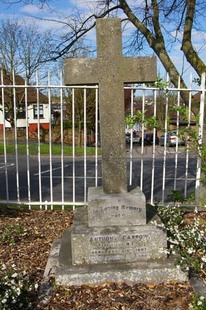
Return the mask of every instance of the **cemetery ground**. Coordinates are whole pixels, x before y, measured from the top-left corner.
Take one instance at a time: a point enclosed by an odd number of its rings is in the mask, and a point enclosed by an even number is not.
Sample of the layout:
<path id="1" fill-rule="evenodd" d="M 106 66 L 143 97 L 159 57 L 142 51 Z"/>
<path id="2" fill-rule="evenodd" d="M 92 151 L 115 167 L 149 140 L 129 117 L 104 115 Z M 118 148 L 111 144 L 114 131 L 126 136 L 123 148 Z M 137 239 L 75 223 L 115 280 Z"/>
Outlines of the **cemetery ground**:
<path id="1" fill-rule="evenodd" d="M 2 292 L 6 285 L 8 285 L 8 281 L 3 283 L 2 278 L 0 284 L 1 291 L 0 298 L 1 298 L 0 309 L 53 309 L 57 310 L 66 309 L 91 310 L 95 309 L 102 310 L 147 310 L 164 309 L 171 310 L 206 309 L 205 306 L 201 307 L 201 301 L 199 306 L 191 308 L 190 304 L 194 298 L 194 292 L 190 283 L 180 283 L 170 282 L 158 284 L 141 284 L 131 285 L 124 283 L 120 284 L 114 283 L 105 283 L 94 287 L 90 286 L 74 287 L 61 287 L 55 286 L 54 281 L 51 280 L 52 291 L 49 299 L 46 304 L 44 299 L 39 298 L 39 290 L 41 286 L 44 271 L 52 243 L 57 238 L 62 236 L 64 229 L 72 224 L 73 215 L 73 211 L 50 211 L 25 210 L 17 208 L 0 206 L 0 256 L 1 276 L 6 273 L 9 275 L 9 270 L 14 269 L 12 281 L 21 273 L 26 272 L 31 289 L 25 286 L 26 290 L 18 296 L 18 289 L 16 286 L 16 294 L 13 299 L 23 298 L 16 303 L 6 308 L 6 299 L 2 300 Z M 186 223 L 193 221 L 194 212 L 186 214 L 185 219 Z M 205 226 L 206 218 L 206 214 L 201 212 L 201 223 Z M 206 279 L 206 269 L 204 268 L 199 274 L 203 280 Z M 31 302 L 30 306 L 21 305 L 22 300 L 26 302 L 26 298 Z M 20 280 L 15 283 L 21 284 Z"/>

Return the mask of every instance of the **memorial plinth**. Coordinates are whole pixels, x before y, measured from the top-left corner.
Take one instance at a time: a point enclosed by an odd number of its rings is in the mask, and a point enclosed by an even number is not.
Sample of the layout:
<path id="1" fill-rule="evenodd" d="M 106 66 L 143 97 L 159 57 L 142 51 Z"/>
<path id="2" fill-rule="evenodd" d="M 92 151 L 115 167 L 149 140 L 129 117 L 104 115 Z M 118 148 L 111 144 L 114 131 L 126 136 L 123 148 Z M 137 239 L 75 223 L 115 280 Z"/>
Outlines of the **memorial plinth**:
<path id="1" fill-rule="evenodd" d="M 130 191 L 122 200 L 122 194 L 104 195 L 102 188 L 89 188 L 89 200 L 88 207 L 83 207 L 76 210 L 72 227 L 66 230 L 62 238 L 57 269 L 55 276 L 56 284 L 63 285 L 82 285 L 86 284 L 95 285 L 106 282 L 124 282 L 129 284 L 142 283 L 159 283 L 169 281 L 187 281 L 187 275 L 176 268 L 172 259 L 167 257 L 166 251 L 167 247 L 167 237 L 163 225 L 151 206 L 146 208 L 145 198 L 143 193 L 137 187 L 130 195 Z M 137 216 L 142 213 L 141 221 Z M 131 221 L 132 216 L 134 220 Z"/>
<path id="2" fill-rule="evenodd" d="M 88 264 L 109 263 L 113 262 L 124 263 L 160 259 L 166 259 L 167 240 L 164 228 L 155 226 L 152 222 L 146 223 L 146 204 L 144 195 L 139 188 L 125 194 L 105 194 L 101 188 L 89 188 L 89 199 L 88 208 L 81 208 L 76 211 L 73 225 L 71 231 L 71 242 L 72 264 L 75 265 Z"/>
<path id="3" fill-rule="evenodd" d="M 156 80 L 156 61 L 155 57 L 126 58 L 122 57 L 121 36 L 121 20 L 114 18 L 110 19 L 97 19 L 97 59 L 66 59 L 65 64 L 65 84 L 74 85 L 99 84 L 99 92 L 100 130 L 101 136 L 102 158 L 102 187 L 96 188 L 89 188 L 88 195 L 88 207 L 76 209 L 72 228 L 66 230 L 61 241 L 59 256 L 55 278 L 57 284 L 70 285 L 95 284 L 111 281 L 134 283 L 142 282 L 146 283 L 150 282 L 157 283 L 170 280 L 179 281 L 185 281 L 188 277 L 174 266 L 173 262 L 167 258 L 167 236 L 160 219 L 152 212 L 152 207 L 146 208 L 145 196 L 138 187 L 128 192 L 127 173 L 127 166 L 125 153 L 124 92 L 124 83 L 143 82 L 151 82 Z"/>
<path id="4" fill-rule="evenodd" d="M 146 203 L 144 194 L 140 190 L 139 188 L 134 189 L 127 193 L 109 194 L 105 194 L 102 187 L 94 187 L 88 189 L 88 226 L 91 227 L 114 226 L 118 226 L 121 225 L 125 226 L 136 225 L 142 225 L 146 224 L 146 209 L 145 207 Z"/>

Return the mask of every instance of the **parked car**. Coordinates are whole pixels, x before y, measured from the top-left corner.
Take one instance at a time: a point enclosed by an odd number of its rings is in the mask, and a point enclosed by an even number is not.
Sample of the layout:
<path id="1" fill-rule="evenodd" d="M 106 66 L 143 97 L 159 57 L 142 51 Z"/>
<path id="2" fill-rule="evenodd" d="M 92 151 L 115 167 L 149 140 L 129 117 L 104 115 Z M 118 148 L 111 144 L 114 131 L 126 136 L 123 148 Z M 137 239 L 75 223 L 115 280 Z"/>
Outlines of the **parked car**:
<path id="1" fill-rule="evenodd" d="M 177 142 L 178 139 L 178 145 L 185 145 L 185 141 L 181 138 L 177 136 L 177 132 L 174 130 L 175 131 L 170 131 L 166 133 L 163 133 L 161 137 L 160 136 L 160 140 L 159 142 L 160 146 L 164 146 L 165 136 L 166 134 L 166 146 L 175 146 Z"/>
<path id="2" fill-rule="evenodd" d="M 140 143 L 140 138 L 138 134 L 134 132 L 132 136 L 132 139 L 133 143 Z M 131 138 L 131 133 L 126 133 L 125 137 L 127 145 L 128 144 L 130 144 Z"/>
<path id="3" fill-rule="evenodd" d="M 154 137 L 153 133 L 147 133 L 145 134 L 144 135 L 144 145 L 152 145 L 154 138 Z M 156 145 L 159 144 L 159 139 L 157 135 L 155 137 L 155 143 Z M 142 144 L 142 136 L 140 139 L 140 144 Z"/>

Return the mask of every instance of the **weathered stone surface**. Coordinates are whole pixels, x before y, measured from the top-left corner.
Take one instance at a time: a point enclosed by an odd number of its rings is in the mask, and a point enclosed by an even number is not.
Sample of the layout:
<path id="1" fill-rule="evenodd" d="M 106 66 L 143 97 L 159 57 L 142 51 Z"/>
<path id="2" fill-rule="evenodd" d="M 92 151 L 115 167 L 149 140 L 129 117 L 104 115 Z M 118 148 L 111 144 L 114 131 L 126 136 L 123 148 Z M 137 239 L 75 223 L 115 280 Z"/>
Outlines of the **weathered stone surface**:
<path id="1" fill-rule="evenodd" d="M 88 189 L 88 226 L 90 227 L 115 226 L 128 225 L 128 227 L 132 225 L 142 225 L 146 224 L 146 203 L 145 196 L 142 191 L 138 188 L 136 188 L 131 191 L 126 193 L 110 194 L 105 194 L 102 187 L 93 187 Z"/>
<path id="2" fill-rule="evenodd" d="M 124 58 L 122 54 L 121 20 L 116 18 L 106 19 L 97 19 L 96 25 L 97 35 L 97 59 L 66 59 L 64 63 L 65 81 L 66 85 L 76 85 L 99 84 L 99 99 L 100 123 L 102 154 L 102 177 L 103 189 L 105 193 L 116 193 L 127 192 L 127 170 L 125 156 L 125 124 L 124 101 L 124 83 L 143 82 L 150 82 L 155 81 L 157 76 L 156 69 L 156 58 L 152 57 Z"/>
<path id="3" fill-rule="evenodd" d="M 206 284 L 195 272 L 191 271 L 189 276 L 190 280 L 190 283 L 192 287 L 195 294 L 200 296 L 204 296 L 205 299 L 206 297 Z"/>
<path id="4" fill-rule="evenodd" d="M 61 285 L 69 285 L 67 286 L 76 285 L 96 285 L 107 282 L 112 282 L 133 284 L 140 283 L 160 283 L 168 281 L 177 281 L 182 282 L 188 280 L 188 274 L 181 271 L 179 268 L 175 267 L 173 259 L 171 258 L 165 260 L 147 261 L 140 261 L 133 263 L 119 263 L 97 264 L 89 265 L 85 264 L 81 265 L 72 265 L 71 244 L 71 232 L 68 228 L 64 233 L 60 250 L 59 258 L 57 264 L 57 270 L 55 276 L 56 284 Z"/>
<path id="5" fill-rule="evenodd" d="M 100 118 L 102 153 L 102 166 L 103 188 L 90 188 L 88 196 L 88 207 L 80 208 L 75 211 L 74 220 L 71 229 L 66 230 L 62 239 L 55 278 L 57 284 L 71 285 L 96 284 L 108 281 L 135 283 L 141 282 L 148 283 L 157 283 L 172 280 L 185 281 L 188 277 L 173 266 L 173 262 L 167 259 L 166 251 L 167 245 L 166 234 L 157 215 L 146 211 L 145 195 L 137 188 L 128 193 L 127 186 L 127 171 L 125 155 L 124 95 L 123 84 L 129 82 L 145 82 L 156 81 L 156 60 L 152 58 L 126 58 L 122 57 L 121 34 L 121 21 L 117 19 L 97 19 L 97 41 L 98 55 L 97 59 L 70 59 L 65 61 L 65 80 L 67 85 L 82 84 L 99 84 Z"/>
<path id="6" fill-rule="evenodd" d="M 126 283 L 130 285 L 140 283 L 150 283 L 154 284 L 163 283 L 169 281 L 174 281 L 183 282 L 188 281 L 187 275 L 174 266 L 174 262 L 169 260 L 168 261 L 150 262 L 139 264 L 133 264 L 135 265 L 127 264 L 120 264 L 114 265 L 112 264 L 104 265 L 105 268 L 102 268 L 98 265 L 78 267 L 70 265 L 70 269 L 66 266 L 62 266 L 58 270 L 56 277 L 56 284 L 69 286 L 74 285 L 78 286 L 83 285 L 96 285 L 108 282 Z"/>
<path id="7" fill-rule="evenodd" d="M 165 232 L 162 228 L 154 225 L 150 222 L 146 225 L 116 226 L 94 227 L 88 227 L 87 218 L 87 208 L 81 208 L 76 211 L 74 223 L 71 233 L 71 241 L 72 261 L 73 265 L 82 264 L 94 264 L 114 262 L 120 262 L 125 263 L 129 262 L 146 261 L 158 259 L 165 259 L 167 256 L 165 252 L 167 247 L 167 240 Z"/>

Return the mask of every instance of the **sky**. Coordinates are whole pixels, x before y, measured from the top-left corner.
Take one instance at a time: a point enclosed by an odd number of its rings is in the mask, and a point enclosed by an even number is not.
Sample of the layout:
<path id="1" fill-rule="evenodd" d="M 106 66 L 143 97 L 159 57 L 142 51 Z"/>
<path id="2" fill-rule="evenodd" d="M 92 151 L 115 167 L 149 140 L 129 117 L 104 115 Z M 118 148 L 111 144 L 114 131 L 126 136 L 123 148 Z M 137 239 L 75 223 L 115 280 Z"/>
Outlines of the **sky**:
<path id="1" fill-rule="evenodd" d="M 13 1 L 8 1 L 0 0 L 1 8 L 0 19 L 2 20 L 11 18 L 26 19 L 31 22 L 37 22 L 36 18 L 52 19 L 59 20 L 64 20 L 64 17 L 71 14 L 75 9 L 76 5 L 75 1 L 63 0 L 50 0 L 48 5 L 26 4 L 22 1 L 14 4 L 8 4 Z M 44 29 L 54 27 L 58 28 L 57 23 L 50 21 L 42 20 L 38 20 L 38 24 Z M 37 2 L 39 1 L 34 1 Z"/>
<path id="2" fill-rule="evenodd" d="M 78 10 L 86 16 L 94 12 L 95 6 L 95 0 L 49 0 L 49 6 L 45 5 L 43 6 L 34 4 L 40 2 L 37 0 L 33 1 L 33 4 L 26 4 L 22 1 L 15 1 L 18 3 L 11 5 L 8 3 L 13 1 L 11 0 L 0 0 L 1 9 L 0 16 L 0 20 L 11 19 L 20 19 L 26 18 L 29 23 L 33 24 L 34 22 L 38 24 L 40 28 L 43 31 L 47 29 L 53 29 L 57 33 L 63 33 L 62 24 L 54 21 L 57 20 L 64 21 L 66 17 L 74 13 Z M 178 40 L 170 50 L 170 54 L 173 60 L 181 73 L 183 64 L 184 66 L 184 74 L 189 80 L 190 72 L 194 73 L 193 71 L 180 52 L 180 46 Z M 206 63 L 206 55 L 205 51 L 206 45 L 206 27 L 205 29 L 202 27 L 205 31 L 194 32 L 194 38 L 195 46 L 200 55 Z M 89 35 L 88 39 L 90 39 L 87 44 L 95 44 L 95 31 L 92 31 Z M 158 72 L 163 75 L 162 65 L 158 62 Z M 128 0 L 129 4 L 136 4 L 142 0 Z M 205 25 L 204 20 L 200 20 L 200 24 Z M 153 52 L 154 51 L 150 50 L 152 56 Z M 168 25 L 169 30 L 170 25 Z"/>

